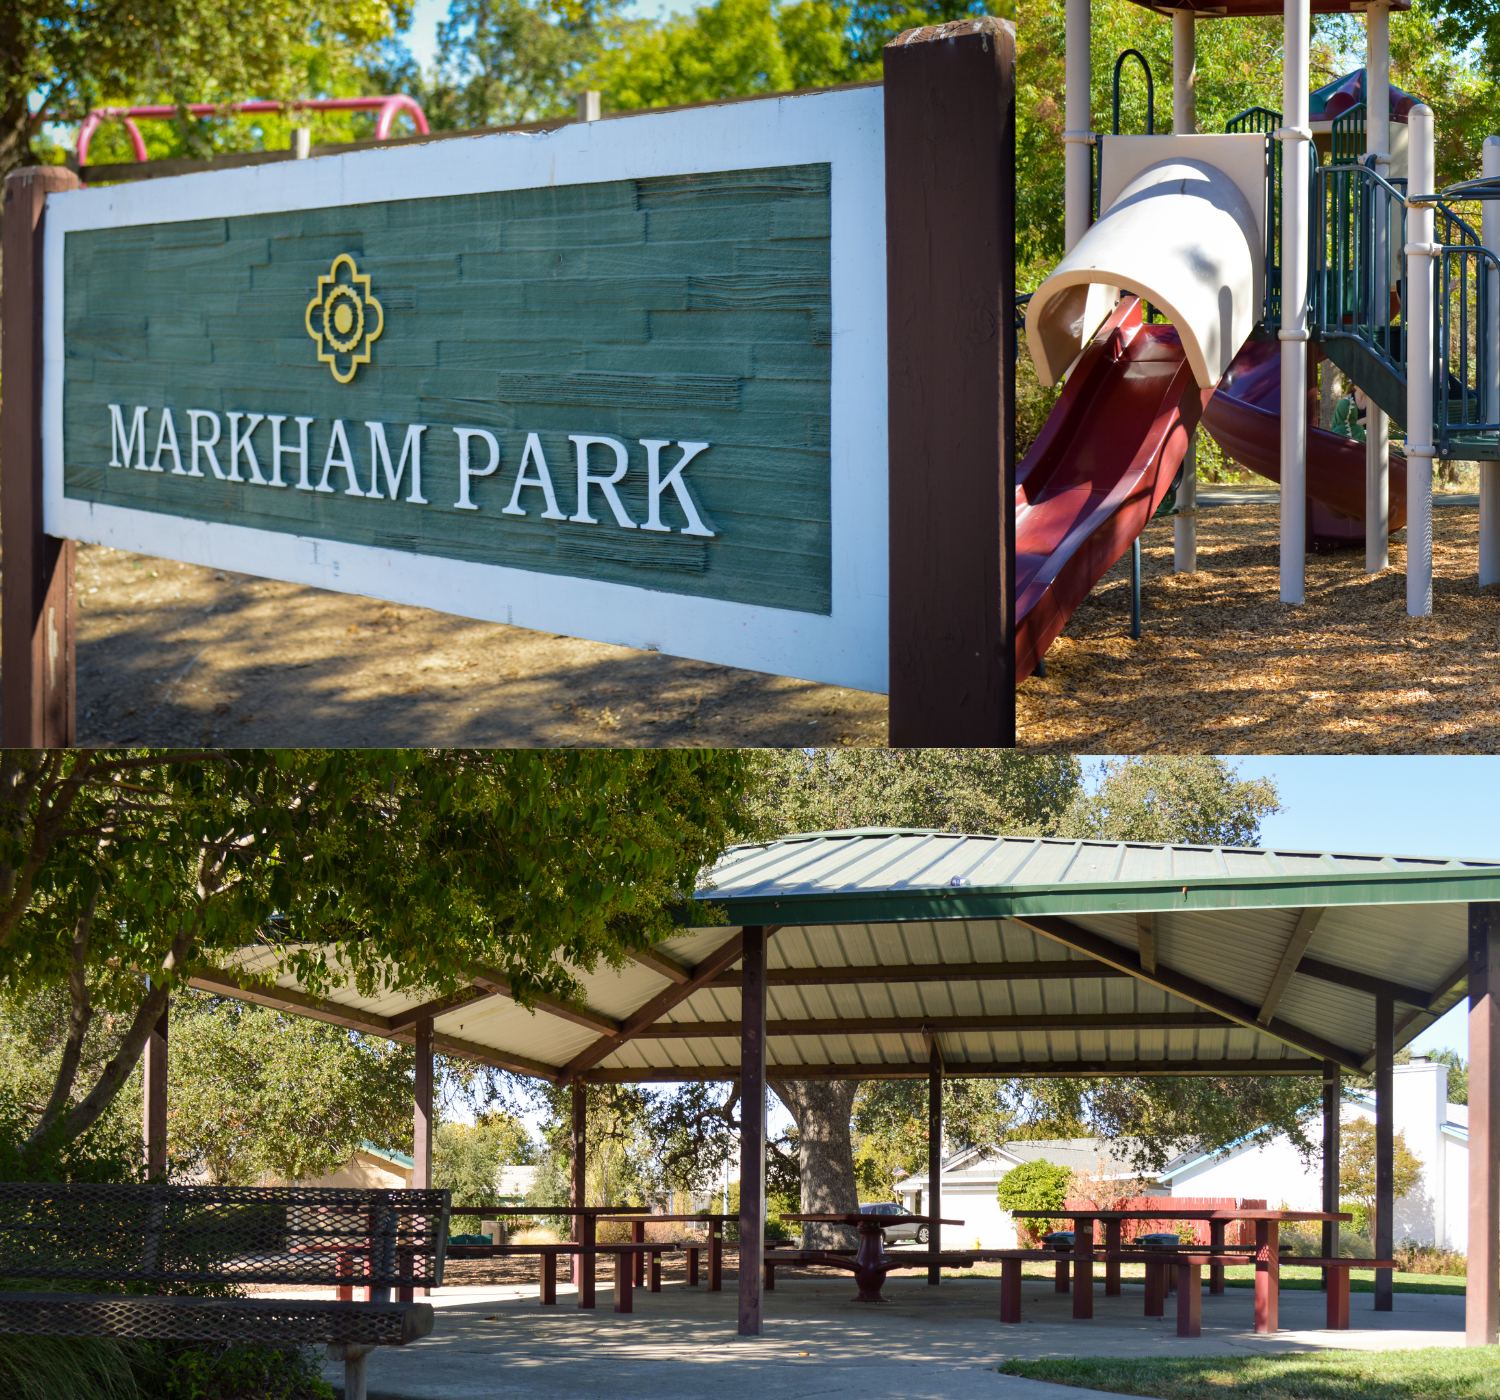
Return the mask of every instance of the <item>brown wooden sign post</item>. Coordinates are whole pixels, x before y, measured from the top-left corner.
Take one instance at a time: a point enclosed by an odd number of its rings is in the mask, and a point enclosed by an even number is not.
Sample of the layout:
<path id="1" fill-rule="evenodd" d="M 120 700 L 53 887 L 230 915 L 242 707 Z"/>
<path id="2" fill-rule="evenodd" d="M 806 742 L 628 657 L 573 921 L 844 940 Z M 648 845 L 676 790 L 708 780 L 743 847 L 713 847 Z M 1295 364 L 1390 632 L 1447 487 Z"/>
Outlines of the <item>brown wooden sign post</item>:
<path id="1" fill-rule="evenodd" d="M 0 526 L 3 530 L 4 589 L 0 612 L 0 741 L 9 746 L 70 746 L 75 742 L 73 542 L 44 535 L 42 510 L 43 246 L 45 205 L 47 194 L 79 187 L 79 178 L 64 167 L 27 167 L 7 177 L 0 220 L 4 275 L 0 296 L 0 380 L 4 396 L 0 417 Z"/>
<path id="2" fill-rule="evenodd" d="M 985 17 L 902 33 L 884 52 L 889 420 L 890 621 L 889 740 L 892 745 L 1013 745 L 1015 741 L 1014 313 L 1015 31 L 1012 22 Z"/>

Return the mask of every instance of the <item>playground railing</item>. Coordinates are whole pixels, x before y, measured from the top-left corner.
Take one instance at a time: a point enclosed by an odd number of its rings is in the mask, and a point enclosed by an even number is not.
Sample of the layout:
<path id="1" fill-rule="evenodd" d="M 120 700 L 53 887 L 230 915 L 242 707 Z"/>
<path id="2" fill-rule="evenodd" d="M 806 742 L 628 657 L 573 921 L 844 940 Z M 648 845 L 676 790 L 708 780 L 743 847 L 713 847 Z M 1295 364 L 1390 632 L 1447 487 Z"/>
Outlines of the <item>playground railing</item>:
<path id="1" fill-rule="evenodd" d="M 1225 129 L 1226 134 L 1255 133 L 1267 136 L 1266 174 L 1267 182 L 1267 203 L 1265 267 L 1265 301 L 1262 322 L 1269 327 L 1279 325 L 1281 311 L 1281 216 L 1282 160 L 1281 143 L 1270 137 L 1281 125 L 1281 114 L 1273 109 L 1258 106 L 1248 109 L 1226 122 Z"/>
<path id="2" fill-rule="evenodd" d="M 1500 405 L 1497 401 L 1497 302 L 1500 298 L 1500 258 L 1484 247 L 1476 231 L 1444 201 L 1435 205 L 1435 240 L 1442 250 L 1434 261 L 1435 285 L 1435 445 L 1441 457 L 1463 459 L 1477 449 L 1493 452 L 1500 437 Z"/>
<path id="3" fill-rule="evenodd" d="M 1405 378 L 1403 339 L 1397 320 L 1400 307 L 1406 304 L 1405 277 L 1406 210 L 1404 181 L 1387 181 L 1370 162 L 1319 166 L 1314 173 L 1309 325 L 1319 340 L 1342 338 L 1357 340 L 1401 379 Z"/>

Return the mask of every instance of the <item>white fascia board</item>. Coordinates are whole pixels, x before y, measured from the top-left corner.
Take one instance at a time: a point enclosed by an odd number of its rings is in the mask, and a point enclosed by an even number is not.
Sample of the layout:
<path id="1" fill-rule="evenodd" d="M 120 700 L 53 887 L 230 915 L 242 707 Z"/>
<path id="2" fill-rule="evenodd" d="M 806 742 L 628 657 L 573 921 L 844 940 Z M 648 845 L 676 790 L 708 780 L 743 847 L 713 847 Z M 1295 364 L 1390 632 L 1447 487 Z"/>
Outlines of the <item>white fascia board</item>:
<path id="1" fill-rule="evenodd" d="M 501 133 L 59 193 L 48 196 L 45 238 L 43 413 L 44 530 L 54 536 L 534 629 L 879 693 L 888 690 L 888 499 L 883 96 L 876 86 L 572 124 L 544 133 Z M 627 585 L 430 557 L 304 536 L 204 522 L 64 498 L 62 481 L 64 241 L 67 232 L 412 199 L 827 162 L 831 168 L 831 613 L 823 615 L 684 596 Z"/>

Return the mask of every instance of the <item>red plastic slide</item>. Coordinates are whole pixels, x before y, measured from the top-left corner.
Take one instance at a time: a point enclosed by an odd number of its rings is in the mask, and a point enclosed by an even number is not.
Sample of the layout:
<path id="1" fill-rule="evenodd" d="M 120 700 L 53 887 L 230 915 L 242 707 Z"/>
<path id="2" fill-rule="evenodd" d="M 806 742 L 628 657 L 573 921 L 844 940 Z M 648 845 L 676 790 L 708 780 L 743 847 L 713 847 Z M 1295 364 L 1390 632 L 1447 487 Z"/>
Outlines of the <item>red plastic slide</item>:
<path id="1" fill-rule="evenodd" d="M 1280 481 L 1280 365 L 1279 342 L 1251 342 L 1243 345 L 1202 414 L 1202 422 L 1226 454 L 1236 462 L 1271 480 Z M 1309 427 L 1305 486 L 1309 497 L 1352 521 L 1363 522 L 1365 505 L 1365 444 L 1319 428 Z M 1406 506 L 1405 458 L 1393 450 L 1389 478 L 1389 528 L 1392 533 L 1404 526 Z M 1336 522 L 1314 519 L 1314 528 L 1327 533 L 1337 528 Z M 1362 525 L 1352 534 L 1363 539 Z"/>
<path id="2" fill-rule="evenodd" d="M 1100 328 L 1071 374 L 1039 437 L 1018 468 L 1016 502 L 1016 680 L 1029 676 L 1073 611 L 1140 534 L 1171 487 L 1209 392 L 1198 388 L 1173 327 L 1143 324 L 1139 298 L 1126 296 Z"/>

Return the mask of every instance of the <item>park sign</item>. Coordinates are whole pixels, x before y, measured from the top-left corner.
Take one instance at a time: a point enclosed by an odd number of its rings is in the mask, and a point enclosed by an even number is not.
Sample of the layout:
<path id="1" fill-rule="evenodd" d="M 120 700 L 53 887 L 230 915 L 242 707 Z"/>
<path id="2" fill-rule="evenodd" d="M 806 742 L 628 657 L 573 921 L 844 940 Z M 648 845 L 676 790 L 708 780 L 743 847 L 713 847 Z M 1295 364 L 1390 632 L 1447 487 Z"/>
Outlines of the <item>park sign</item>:
<path id="1" fill-rule="evenodd" d="M 33 175 L 35 248 L 26 248 L 7 192 L 6 259 L 30 261 L 32 307 L 40 326 L 35 483 L 6 478 L 7 607 L 16 563 L 37 582 L 24 619 L 36 669 L 28 686 L 33 717 L 61 654 L 71 663 L 70 621 L 44 598 L 52 542 L 78 541 L 867 691 L 887 691 L 893 664 L 932 677 L 919 641 L 894 645 L 891 577 L 905 555 L 964 557 L 973 520 L 992 538 L 1001 511 L 991 501 L 977 514 L 942 485 L 949 462 L 938 424 L 901 470 L 922 480 L 921 497 L 892 529 L 891 393 L 903 374 L 960 380 L 941 355 L 887 353 L 892 85 L 888 83 L 565 124 L 552 130 L 482 134 L 83 189 L 65 188 L 66 172 Z M 956 347 L 981 330 L 996 399 L 1010 278 L 947 322 Z M 903 203 L 940 231 L 953 182 L 902 166 Z M 990 70 L 1001 69 L 988 20 L 922 49 L 982 54 Z M 952 291 L 927 286 L 900 331 L 941 316 Z M 990 425 L 973 462 L 996 496 L 998 436 Z M 953 627 L 921 599 L 921 633 L 954 653 Z M 30 553 L 12 550 L 16 520 L 41 523 Z M 901 391 L 919 415 L 944 417 L 938 397 Z M 973 97 L 949 97 L 950 119 L 973 128 Z M 8 612 L 5 674 L 22 627 Z M 1005 593 L 991 549 L 988 591 Z M 925 586 L 943 612 L 940 583 L 941 565 Z M 992 246 L 1002 220 L 981 229 Z"/>
<path id="2" fill-rule="evenodd" d="M 880 91 L 865 89 L 378 150 L 60 195 L 47 221 L 47 533 L 471 616 L 872 690 L 885 689 L 885 463 L 883 237 Z"/>

